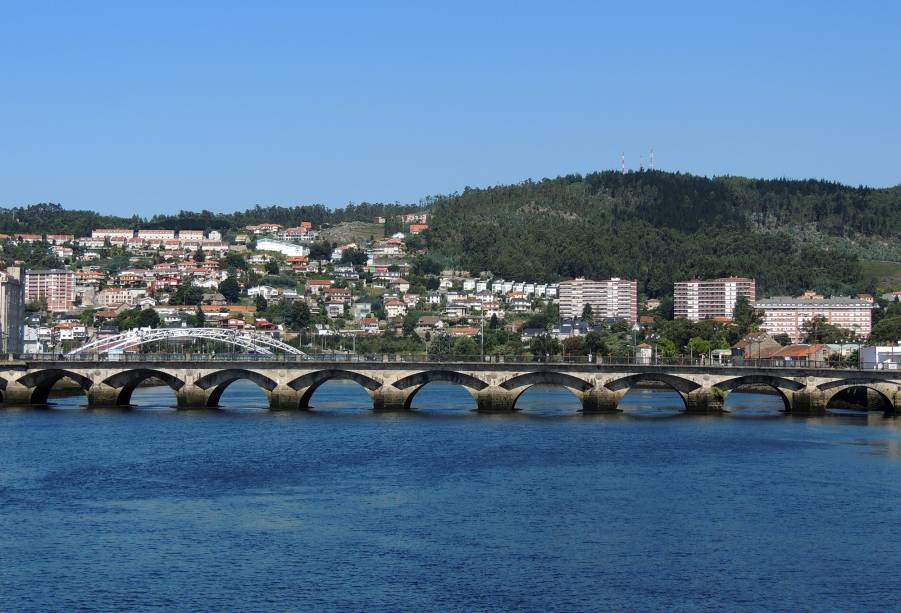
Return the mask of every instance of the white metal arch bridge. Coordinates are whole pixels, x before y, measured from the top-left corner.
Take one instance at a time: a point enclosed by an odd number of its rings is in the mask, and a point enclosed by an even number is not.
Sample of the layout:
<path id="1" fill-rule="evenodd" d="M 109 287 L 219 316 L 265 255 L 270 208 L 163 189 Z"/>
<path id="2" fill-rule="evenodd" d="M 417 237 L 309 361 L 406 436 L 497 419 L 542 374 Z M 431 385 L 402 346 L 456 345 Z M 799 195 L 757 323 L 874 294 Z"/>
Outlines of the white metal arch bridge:
<path id="1" fill-rule="evenodd" d="M 225 343 L 252 353 L 267 355 L 273 355 L 277 352 L 305 356 L 304 351 L 266 335 L 254 331 L 211 328 L 159 328 L 157 329 L 139 329 L 131 330 L 112 336 L 96 339 L 72 351 L 67 355 L 76 355 L 88 353 L 108 353 L 112 351 L 123 350 L 154 342 L 163 342 L 171 340 L 210 340 Z"/>

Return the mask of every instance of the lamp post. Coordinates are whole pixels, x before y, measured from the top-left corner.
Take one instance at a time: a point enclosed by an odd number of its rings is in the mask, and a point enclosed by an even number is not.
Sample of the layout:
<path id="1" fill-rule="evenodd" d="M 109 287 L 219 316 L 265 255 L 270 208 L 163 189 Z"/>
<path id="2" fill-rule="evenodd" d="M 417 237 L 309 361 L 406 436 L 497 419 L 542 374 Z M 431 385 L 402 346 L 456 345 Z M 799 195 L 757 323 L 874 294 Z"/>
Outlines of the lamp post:
<path id="1" fill-rule="evenodd" d="M 637 322 L 631 328 L 633 335 L 633 363 L 637 363 L 637 332 L 641 329 Z"/>

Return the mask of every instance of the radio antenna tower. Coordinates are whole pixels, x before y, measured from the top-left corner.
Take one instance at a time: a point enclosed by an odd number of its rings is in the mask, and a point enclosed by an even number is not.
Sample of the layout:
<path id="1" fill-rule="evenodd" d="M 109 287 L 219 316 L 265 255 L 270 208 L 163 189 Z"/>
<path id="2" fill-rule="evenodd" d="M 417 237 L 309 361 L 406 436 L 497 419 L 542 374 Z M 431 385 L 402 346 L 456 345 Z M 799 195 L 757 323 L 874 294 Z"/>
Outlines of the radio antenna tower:
<path id="1" fill-rule="evenodd" d="M 649 170 L 654 170 L 654 151 L 653 146 L 650 147 L 649 158 Z"/>
<path id="2" fill-rule="evenodd" d="M 625 171 L 625 166 L 624 153 L 621 153 L 621 174 L 625 175 L 626 169 Z"/>

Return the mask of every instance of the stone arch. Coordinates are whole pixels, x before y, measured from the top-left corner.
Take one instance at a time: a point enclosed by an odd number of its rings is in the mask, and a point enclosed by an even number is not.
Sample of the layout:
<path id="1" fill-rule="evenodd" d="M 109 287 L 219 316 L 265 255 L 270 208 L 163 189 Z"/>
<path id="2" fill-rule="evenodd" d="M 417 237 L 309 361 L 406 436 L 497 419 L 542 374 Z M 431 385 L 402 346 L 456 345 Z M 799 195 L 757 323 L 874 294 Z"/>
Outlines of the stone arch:
<path id="1" fill-rule="evenodd" d="M 581 392 L 591 389 L 593 386 L 590 382 L 575 376 L 563 373 L 552 371 L 534 371 L 516 376 L 501 383 L 499 387 L 508 390 L 513 390 L 538 384 L 547 385 L 556 385 L 572 389 Z"/>
<path id="2" fill-rule="evenodd" d="M 326 382 L 332 380 L 348 380 L 356 382 L 370 392 L 377 390 L 382 387 L 382 383 L 372 378 L 353 371 L 341 369 L 327 369 L 309 373 L 295 379 L 288 383 L 289 387 L 302 393 L 299 403 L 300 408 L 309 407 L 309 401 L 317 389 Z"/>
<path id="3" fill-rule="evenodd" d="M 594 387 L 592 383 L 575 376 L 554 371 L 534 371 L 515 376 L 501 383 L 499 387 L 514 393 L 510 407 L 511 409 L 515 408 L 520 397 L 534 385 L 545 385 L 561 387 L 570 392 L 581 402 L 581 394 Z"/>
<path id="4" fill-rule="evenodd" d="M 488 384 L 476 377 L 452 370 L 442 370 L 426 370 L 402 378 L 394 382 L 392 386 L 400 390 L 413 389 L 406 397 L 404 401 L 404 410 L 410 409 L 413 403 L 413 398 L 423 388 L 430 383 L 446 382 L 461 386 L 475 398 L 477 392 L 486 388 Z"/>
<path id="5" fill-rule="evenodd" d="M 222 395 L 229 385 L 241 379 L 248 379 L 268 393 L 277 387 L 277 383 L 270 378 L 257 372 L 245 369 L 226 369 L 208 374 L 195 381 L 195 386 L 204 390 L 212 389 L 205 403 L 209 408 L 218 406 Z"/>
<path id="6" fill-rule="evenodd" d="M 825 383 L 817 386 L 823 393 L 823 408 L 829 408 L 829 404 L 836 396 L 844 391 L 861 388 L 875 392 L 879 397 L 885 413 L 895 414 L 897 409 L 895 405 L 894 400 L 901 391 L 898 384 L 893 382 L 865 377 L 858 377 Z"/>
<path id="7" fill-rule="evenodd" d="M 86 393 L 93 384 L 92 380 L 85 376 L 69 370 L 55 368 L 51 368 L 27 374 L 18 379 L 17 383 L 30 389 L 29 404 L 46 404 L 51 390 L 58 381 L 64 378 L 68 378 L 78 384 Z"/>
<path id="8" fill-rule="evenodd" d="M 414 389 L 406 397 L 404 401 L 404 410 L 411 409 L 413 399 L 419 391 L 429 383 L 440 382 L 452 383 L 463 387 L 475 398 L 477 392 L 488 387 L 489 384 L 473 376 L 450 370 L 430 370 L 403 377 L 391 385 L 399 390 Z"/>
<path id="9" fill-rule="evenodd" d="M 785 412 L 791 412 L 791 392 L 804 389 L 805 385 L 794 380 L 776 376 L 760 375 L 747 375 L 726 380 L 712 386 L 724 393 L 723 401 L 725 405 L 725 400 L 730 392 L 744 386 L 758 385 L 764 385 L 773 388 L 779 395 L 783 403 Z"/>
<path id="10" fill-rule="evenodd" d="M 488 387 L 487 383 L 473 376 L 449 370 L 429 370 L 407 376 L 394 382 L 392 385 L 397 388 L 402 390 L 411 387 L 420 387 L 433 382 L 450 382 L 477 391 Z"/>
<path id="11" fill-rule="evenodd" d="M 119 390 L 115 400 L 117 405 L 126 406 L 130 404 L 132 393 L 141 383 L 150 378 L 157 378 L 177 392 L 185 385 L 184 381 L 168 373 L 154 369 L 146 368 L 138 368 L 119 372 L 105 379 L 103 383 L 112 388 Z"/>
<path id="12" fill-rule="evenodd" d="M 704 387 L 693 381 L 678 376 L 661 373 L 638 373 L 607 382 L 604 387 L 613 392 L 623 392 L 623 397 L 634 387 L 642 383 L 662 383 L 679 394 L 684 410 L 689 410 L 689 394 Z"/>

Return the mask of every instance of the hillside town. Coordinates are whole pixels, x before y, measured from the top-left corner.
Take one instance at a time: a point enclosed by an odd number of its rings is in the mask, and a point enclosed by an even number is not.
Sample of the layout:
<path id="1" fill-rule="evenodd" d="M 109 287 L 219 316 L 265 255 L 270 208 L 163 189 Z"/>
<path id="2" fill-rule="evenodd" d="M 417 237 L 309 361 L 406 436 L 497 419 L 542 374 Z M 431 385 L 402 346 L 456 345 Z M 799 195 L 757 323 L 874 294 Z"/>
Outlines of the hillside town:
<path id="1" fill-rule="evenodd" d="M 639 295 L 636 280 L 574 278 L 551 283 L 498 277 L 487 271 L 468 271 L 445 267 L 430 257 L 422 237 L 429 229 L 429 213 L 416 212 L 390 220 L 405 230 L 385 235 L 386 218 L 374 218 L 364 234 L 349 242 L 334 241 L 332 231 L 300 219 L 293 228 L 274 224 L 249 225 L 236 233 L 205 229 L 154 229 L 96 228 L 87 236 L 59 234 L 0 235 L 0 246 L 7 254 L 26 246 L 44 251 L 58 265 L 47 268 L 28 267 L 19 260 L 0 273 L 0 326 L 4 354 L 68 353 L 89 341 L 136 328 L 179 327 L 215 327 L 268 333 L 309 352 L 343 351 L 372 354 L 395 353 L 470 356 L 582 356 L 592 360 L 627 358 L 646 361 L 687 356 L 694 361 L 768 360 L 783 363 L 867 363 L 879 368 L 897 368 L 901 360 L 897 339 L 872 338 L 874 314 L 882 304 L 899 305 L 901 291 L 882 295 L 824 296 L 809 290 L 800 296 L 758 296 L 754 279 L 739 277 L 681 280 L 673 284 L 672 304 Z"/>

